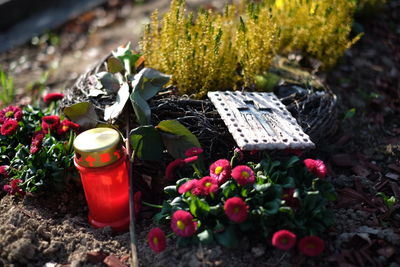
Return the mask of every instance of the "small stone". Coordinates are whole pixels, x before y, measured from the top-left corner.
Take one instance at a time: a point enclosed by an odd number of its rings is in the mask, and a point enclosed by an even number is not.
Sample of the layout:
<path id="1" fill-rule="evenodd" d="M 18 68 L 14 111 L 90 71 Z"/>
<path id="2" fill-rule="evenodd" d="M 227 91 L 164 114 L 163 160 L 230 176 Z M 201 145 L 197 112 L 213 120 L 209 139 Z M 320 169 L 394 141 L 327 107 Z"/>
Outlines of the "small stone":
<path id="1" fill-rule="evenodd" d="M 384 176 L 386 177 L 393 180 L 397 181 L 398 180 L 400 176 L 398 174 L 392 173 L 388 173 Z"/>
<path id="2" fill-rule="evenodd" d="M 253 247 L 251 250 L 251 251 L 256 258 L 259 257 L 263 256 L 265 253 L 265 248 L 263 247 Z"/>

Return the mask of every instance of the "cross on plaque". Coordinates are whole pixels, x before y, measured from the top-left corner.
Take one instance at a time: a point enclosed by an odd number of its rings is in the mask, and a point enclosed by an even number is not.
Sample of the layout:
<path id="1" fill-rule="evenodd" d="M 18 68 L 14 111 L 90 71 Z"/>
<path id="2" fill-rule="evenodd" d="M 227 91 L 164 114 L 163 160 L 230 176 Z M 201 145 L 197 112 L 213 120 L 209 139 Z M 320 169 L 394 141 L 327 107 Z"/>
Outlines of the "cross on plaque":
<path id="1" fill-rule="evenodd" d="M 289 148 L 300 149 L 312 148 L 315 146 L 297 123 L 293 116 L 288 112 L 286 108 L 273 93 L 259 92 L 221 92 L 209 92 L 208 96 L 221 116 L 238 145 L 243 150 L 285 149 Z"/>

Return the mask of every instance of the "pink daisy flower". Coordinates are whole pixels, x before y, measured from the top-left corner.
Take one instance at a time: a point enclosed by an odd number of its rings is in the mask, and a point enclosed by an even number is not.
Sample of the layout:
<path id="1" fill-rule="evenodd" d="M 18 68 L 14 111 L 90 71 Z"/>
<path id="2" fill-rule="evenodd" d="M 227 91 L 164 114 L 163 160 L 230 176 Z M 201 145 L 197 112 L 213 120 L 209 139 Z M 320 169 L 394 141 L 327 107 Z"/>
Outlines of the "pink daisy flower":
<path id="1" fill-rule="evenodd" d="M 37 153 L 39 151 L 41 143 L 44 138 L 45 134 L 41 131 L 36 131 L 38 132 L 35 132 L 32 138 L 30 150 L 30 153 L 33 154 Z"/>
<path id="2" fill-rule="evenodd" d="M 287 230 L 281 230 L 276 232 L 275 232 L 272 238 L 272 245 L 277 248 L 283 250 L 288 250 L 292 248 L 295 245 L 296 241 L 296 235 L 293 233 Z"/>
<path id="3" fill-rule="evenodd" d="M 22 118 L 22 111 L 19 107 L 15 106 L 9 106 L 1 110 L 0 111 L 0 124 L 2 124 L 6 121 L 11 119 L 13 120 L 20 121 Z"/>
<path id="4" fill-rule="evenodd" d="M 12 179 L 9 185 L 4 185 L 3 190 L 7 192 L 8 194 L 24 196 L 25 194 L 25 193 L 21 188 L 20 189 L 18 184 L 24 182 L 20 179 Z"/>
<path id="5" fill-rule="evenodd" d="M 201 194 L 206 196 L 212 194 L 214 194 L 218 189 L 218 182 L 216 179 L 209 176 L 204 176 L 206 177 L 201 178 L 198 183 L 201 190 Z"/>
<path id="6" fill-rule="evenodd" d="M 56 115 L 50 115 L 48 116 L 44 116 L 42 119 L 42 131 L 46 134 L 50 131 L 48 130 L 57 131 L 58 127 L 60 123 L 60 118 Z"/>
<path id="7" fill-rule="evenodd" d="M 325 178 L 327 171 L 326 167 L 323 161 L 318 159 L 317 160 L 309 159 L 305 159 L 304 162 L 305 165 L 308 170 L 315 175 L 321 179 Z"/>
<path id="8" fill-rule="evenodd" d="M 188 149 L 184 152 L 184 155 L 187 157 L 197 156 L 201 154 L 202 152 L 203 154 L 203 149 L 199 147 L 193 147 Z"/>
<path id="9" fill-rule="evenodd" d="M 244 201 L 239 197 L 234 197 L 227 199 L 224 205 L 224 209 L 225 213 L 229 219 L 235 222 L 239 223 L 243 222 L 247 219 L 248 215 L 248 207 Z"/>
<path id="10" fill-rule="evenodd" d="M 184 159 L 184 163 L 187 164 L 192 163 L 198 160 L 198 156 L 192 156 Z"/>
<path id="11" fill-rule="evenodd" d="M 9 176 L 7 169 L 8 171 L 9 166 L 5 165 L 1 165 L 3 166 L 0 166 L 0 175 L 4 177 L 4 178 L 8 178 L 8 174 Z"/>
<path id="12" fill-rule="evenodd" d="M 180 167 L 178 166 L 183 166 L 185 163 L 184 159 L 178 158 L 168 164 L 165 171 L 165 175 L 166 179 L 170 181 L 173 180 L 174 176 L 173 171 L 174 173 L 175 168 Z"/>
<path id="13" fill-rule="evenodd" d="M 182 210 L 176 210 L 172 216 L 171 223 L 171 228 L 175 233 L 175 234 L 179 236 L 186 237 L 192 236 L 195 232 L 197 227 L 197 224 L 193 221 L 193 217 L 189 212 Z"/>
<path id="14" fill-rule="evenodd" d="M 211 164 L 209 169 L 210 171 L 210 176 L 218 181 L 219 186 L 220 185 L 226 182 L 229 178 L 231 174 L 231 168 L 230 163 L 228 160 L 224 159 L 220 159 Z"/>
<path id="15" fill-rule="evenodd" d="M 73 130 L 77 131 L 80 127 L 79 125 L 73 122 L 66 119 L 65 119 L 58 125 L 57 132 L 59 136 L 63 135 L 69 131 L 69 130 Z"/>
<path id="16" fill-rule="evenodd" d="M 7 119 L 1 127 L 0 132 L 2 135 L 7 136 L 13 135 L 17 130 L 18 128 L 18 122 L 16 120 L 12 119 Z"/>
<path id="17" fill-rule="evenodd" d="M 307 256 L 317 256 L 321 254 L 323 252 L 325 245 L 324 241 L 320 238 L 316 236 L 308 236 L 301 239 L 298 245 L 298 247 L 301 253 Z"/>
<path id="18" fill-rule="evenodd" d="M 198 187 L 198 181 L 200 180 L 193 179 L 191 180 L 190 180 L 186 182 L 179 187 L 178 192 L 181 194 L 183 194 L 189 191 L 190 191 L 195 188 Z"/>
<path id="19" fill-rule="evenodd" d="M 233 169 L 231 174 L 233 179 L 241 186 L 244 186 L 248 184 L 253 184 L 255 181 L 255 176 L 253 170 L 249 167 L 245 165 L 239 165 Z"/>
<path id="20" fill-rule="evenodd" d="M 60 93 L 49 93 L 43 97 L 43 101 L 48 104 L 51 102 L 61 100 L 64 96 L 64 94 Z"/>
<path id="21" fill-rule="evenodd" d="M 166 238 L 165 234 L 159 227 L 151 229 L 147 237 L 148 243 L 151 249 L 156 252 L 158 253 L 164 251 L 166 248 Z"/>

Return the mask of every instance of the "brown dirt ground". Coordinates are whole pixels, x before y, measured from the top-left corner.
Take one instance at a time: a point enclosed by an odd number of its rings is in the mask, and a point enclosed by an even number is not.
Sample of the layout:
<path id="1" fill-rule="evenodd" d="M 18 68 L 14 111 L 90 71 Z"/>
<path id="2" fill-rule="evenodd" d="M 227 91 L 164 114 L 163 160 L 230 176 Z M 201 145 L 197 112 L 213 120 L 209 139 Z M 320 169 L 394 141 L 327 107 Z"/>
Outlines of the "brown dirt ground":
<path id="1" fill-rule="evenodd" d="M 400 266 L 400 240 L 398 203 L 392 212 L 387 209 L 380 198 L 375 196 L 378 191 L 400 199 L 400 123 L 399 119 L 400 105 L 400 1 L 391 1 L 387 9 L 375 17 L 361 18 L 357 20 L 364 28 L 365 35 L 357 44 L 347 51 L 343 59 L 333 70 L 319 74 L 339 97 L 340 129 L 334 139 L 318 147 L 313 153 L 327 162 L 329 170 L 328 177 L 335 185 L 340 199 L 331 206 L 336 217 L 336 224 L 326 234 L 327 246 L 322 256 L 311 260 L 297 254 L 273 250 L 261 243 L 256 244 L 244 237 L 240 249 L 230 250 L 219 247 L 207 247 L 197 246 L 186 248 L 178 248 L 173 241 L 169 241 L 167 250 L 159 254 L 154 254 L 147 245 L 144 237 L 152 226 L 150 210 L 144 210 L 137 224 L 139 266 L 337 266 Z M 106 266 L 102 262 L 105 256 L 111 255 L 119 258 L 122 263 L 129 263 L 129 233 L 116 234 L 107 229 L 94 229 L 89 226 L 86 219 L 87 209 L 82 189 L 78 179 L 73 179 L 63 194 L 29 195 L 22 200 L 0 193 L 0 266 L 52 266 L 56 265 L 83 266 Z M 56 47 L 46 43 L 33 47 L 29 45 L 14 49 L 0 56 L 3 66 L 18 78 L 25 77 L 17 86 L 23 90 L 28 81 L 35 81 L 39 73 L 50 69 L 51 61 L 63 62 L 72 59 L 77 54 L 93 53 L 100 56 L 119 44 L 121 40 L 113 37 L 107 41 L 108 46 L 100 41 L 90 43 L 95 37 L 83 38 L 82 33 L 100 18 L 93 16 L 80 17 L 58 30 L 63 45 Z M 55 90 L 76 76 L 67 68 L 57 68 L 50 77 L 47 90 Z M 103 23 L 105 31 L 111 31 L 129 18 L 110 4 L 103 9 L 111 10 L 107 14 L 114 14 L 115 18 Z M 351 108 L 357 109 L 354 117 L 343 120 L 344 114 Z M 20 102 L 31 102 L 34 91 L 19 98 Z M 87 61 L 94 61 L 98 56 L 88 57 Z M 68 41 L 78 47 L 65 45 Z M 149 1 L 156 5 L 163 1 Z M 148 14 L 148 9 L 144 9 L 143 16 Z M 122 3 L 123 8 L 131 5 Z M 106 262 L 113 261 L 110 256 Z M 95 12 L 103 14 L 100 9 Z"/>

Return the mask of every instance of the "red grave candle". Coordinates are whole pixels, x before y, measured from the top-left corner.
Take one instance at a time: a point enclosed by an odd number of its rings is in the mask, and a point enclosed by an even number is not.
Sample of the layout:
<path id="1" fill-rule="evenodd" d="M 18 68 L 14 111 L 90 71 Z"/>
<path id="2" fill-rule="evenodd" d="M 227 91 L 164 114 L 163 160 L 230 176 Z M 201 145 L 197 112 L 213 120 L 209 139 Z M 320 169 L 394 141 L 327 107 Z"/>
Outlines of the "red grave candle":
<path id="1" fill-rule="evenodd" d="M 91 225 L 96 228 L 111 226 L 114 231 L 123 231 L 129 229 L 129 190 L 127 164 L 125 150 L 122 148 L 120 135 L 116 130 L 109 128 L 95 128 L 86 131 L 77 136 L 74 142 L 75 154 L 74 162 L 77 169 L 79 170 L 89 210 L 88 218 Z"/>

